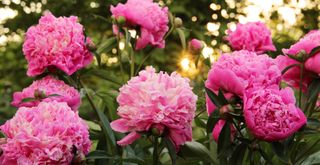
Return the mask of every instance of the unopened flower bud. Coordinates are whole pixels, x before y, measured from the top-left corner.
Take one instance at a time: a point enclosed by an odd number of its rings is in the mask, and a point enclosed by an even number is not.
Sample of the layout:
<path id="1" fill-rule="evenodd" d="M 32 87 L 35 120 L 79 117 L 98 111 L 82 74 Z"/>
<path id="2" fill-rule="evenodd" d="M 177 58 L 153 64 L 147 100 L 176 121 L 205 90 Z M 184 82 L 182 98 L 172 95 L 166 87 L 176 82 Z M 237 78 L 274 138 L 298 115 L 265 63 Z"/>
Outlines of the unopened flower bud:
<path id="1" fill-rule="evenodd" d="M 196 39 L 191 39 L 193 40 L 189 41 L 189 49 L 190 53 L 196 55 L 200 54 L 203 47 L 203 44 L 200 40 Z"/>
<path id="2" fill-rule="evenodd" d="M 97 48 L 95 44 L 90 40 L 87 39 L 86 48 L 87 46 L 88 50 L 92 52 L 96 50 Z"/>
<path id="3" fill-rule="evenodd" d="M 119 26 L 124 26 L 126 23 L 126 18 L 122 16 L 118 16 L 116 19 L 116 24 Z"/>
<path id="4" fill-rule="evenodd" d="M 300 50 L 298 54 L 296 55 L 298 59 L 305 60 L 305 59 L 307 56 L 307 52 L 304 50 Z"/>
<path id="5" fill-rule="evenodd" d="M 38 99 L 42 99 L 46 97 L 46 95 L 44 91 L 37 89 L 34 91 L 34 98 Z"/>
<path id="6" fill-rule="evenodd" d="M 157 137 L 158 137 L 162 136 L 164 132 L 164 128 L 165 128 L 163 125 L 157 124 L 153 126 L 152 131 L 151 129 L 152 135 L 153 135 Z"/>
<path id="7" fill-rule="evenodd" d="M 222 118 L 227 120 L 228 119 L 231 117 L 228 113 L 229 112 L 233 112 L 234 111 L 232 106 L 230 104 L 222 106 L 219 110 L 220 114 L 222 117 Z"/>
<path id="8" fill-rule="evenodd" d="M 174 26 L 177 28 L 179 28 L 183 26 L 183 22 L 181 18 L 177 17 L 174 19 Z"/>

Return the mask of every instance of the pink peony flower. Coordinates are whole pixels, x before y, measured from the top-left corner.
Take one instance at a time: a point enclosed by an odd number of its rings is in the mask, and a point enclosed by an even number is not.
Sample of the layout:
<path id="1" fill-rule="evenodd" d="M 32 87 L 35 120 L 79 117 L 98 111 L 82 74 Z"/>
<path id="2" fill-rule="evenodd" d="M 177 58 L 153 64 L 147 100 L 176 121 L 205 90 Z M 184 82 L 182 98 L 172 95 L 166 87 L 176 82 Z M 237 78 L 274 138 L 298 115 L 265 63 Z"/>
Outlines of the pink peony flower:
<path id="1" fill-rule="evenodd" d="M 200 52 L 203 47 L 203 45 L 201 41 L 197 39 L 191 39 L 193 40 L 189 41 L 189 49 L 193 54 L 197 54 L 200 53 Z"/>
<path id="2" fill-rule="evenodd" d="M 112 14 L 115 18 L 122 16 L 126 19 L 126 26 L 134 29 L 139 28 L 140 32 L 138 33 L 140 34 L 136 44 L 136 50 L 141 49 L 145 47 L 149 44 L 160 48 L 164 48 L 165 44 L 164 37 L 169 28 L 168 25 L 169 22 L 168 17 L 168 8 L 161 8 L 158 3 L 154 3 L 153 0 L 128 0 L 126 4 L 119 3 L 116 7 L 111 6 L 111 10 Z M 116 30 L 113 32 L 118 33 L 118 30 Z M 117 27 L 113 29 L 119 29 Z"/>
<path id="3" fill-rule="evenodd" d="M 50 102 L 42 102 L 36 107 L 21 107 L 17 112 L 13 118 L 0 127 L 1 131 L 7 136 L 7 143 L 0 145 L 1 149 L 3 150 L 3 154 L 0 158 L 0 164 L 12 165 L 23 164 L 31 165 L 32 164 L 54 164 L 69 165 L 74 157 L 74 149 L 81 153 L 86 154 L 90 151 L 91 143 L 89 137 L 88 127 L 84 121 L 79 117 L 77 112 L 71 111 L 70 107 L 65 103 L 61 103 L 54 101 Z"/>
<path id="4" fill-rule="evenodd" d="M 86 46 L 84 32 L 83 34 L 84 29 L 81 24 L 77 23 L 78 18 L 74 16 L 68 17 L 56 17 L 49 12 L 40 18 L 38 25 L 30 27 L 26 33 L 26 37 L 23 46 L 23 52 L 28 62 L 28 67 L 27 76 L 35 76 L 39 75 L 44 72 L 47 67 L 50 70 L 57 68 L 63 71 L 69 75 L 89 64 L 92 61 L 93 57 L 89 51 Z M 91 42 L 91 41 L 87 39 L 87 42 Z"/>
<path id="5" fill-rule="evenodd" d="M 255 51 L 255 52 L 260 54 L 267 51 L 275 51 L 276 49 L 272 42 L 271 33 L 264 23 L 260 22 L 248 22 L 250 23 L 243 24 L 239 23 L 236 28 L 235 31 L 233 31 L 229 29 L 228 31 L 228 35 L 226 38 L 229 42 L 231 46 L 234 50 L 244 50 Z"/>
<path id="6" fill-rule="evenodd" d="M 282 90 L 278 90 L 278 86 L 274 86 L 267 89 L 252 89 L 247 91 L 244 97 L 244 115 L 247 126 L 253 135 L 257 138 L 261 140 L 270 141 L 275 141 L 284 140 L 295 132 L 299 130 L 306 122 L 306 118 L 304 114 L 300 109 L 295 106 L 295 99 L 294 94 L 292 89 L 288 87 Z"/>
<path id="7" fill-rule="evenodd" d="M 301 51 L 304 50 L 306 53 L 310 53 L 313 48 L 320 46 L 320 30 L 312 30 L 297 42 L 288 49 L 283 49 L 283 53 L 285 54 L 296 55 Z M 306 70 L 317 74 L 320 75 L 320 52 L 317 53 L 317 54 L 309 58 L 308 59 L 305 63 L 305 66 Z"/>
<path id="8" fill-rule="evenodd" d="M 141 136 L 140 132 L 150 131 L 154 128 L 156 128 L 158 132 L 163 132 L 163 136 L 169 137 L 175 145 L 177 149 L 187 141 L 192 141 L 192 136 L 191 123 L 195 114 L 197 97 L 192 91 L 192 89 L 189 85 L 189 80 L 180 76 L 180 75 L 174 72 L 170 75 L 162 72 L 156 73 L 154 68 L 148 66 L 147 69 L 139 73 L 139 76 L 133 78 L 125 85 L 120 89 L 120 93 L 117 99 L 118 103 L 119 103 L 118 114 L 121 118 L 112 122 L 111 126 L 113 130 L 124 133 L 131 132 L 131 133 L 117 143 L 120 145 L 126 145 L 130 144 Z"/>
<path id="9" fill-rule="evenodd" d="M 75 89 L 73 87 L 69 86 L 62 81 L 56 79 L 51 76 L 46 76 L 40 80 L 34 81 L 30 86 L 26 88 L 21 92 L 15 92 L 13 96 L 13 100 L 11 104 L 12 105 L 16 107 L 33 107 L 38 105 L 41 101 L 46 102 L 50 102 L 54 100 L 60 102 L 65 102 L 75 111 L 78 109 L 81 103 L 81 100 L 79 92 Z M 47 96 L 46 98 L 28 102 L 23 102 L 23 99 L 28 98 L 34 98 L 36 92 L 42 92 Z M 56 94 L 60 96 L 49 96 L 52 95 Z"/>
<path id="10" fill-rule="evenodd" d="M 232 53 L 228 54 L 223 54 L 212 66 L 208 74 L 208 78 L 205 83 L 205 86 L 213 91 L 213 92 L 218 93 L 219 89 L 223 90 L 226 97 L 230 97 L 234 95 L 238 96 L 242 98 L 245 90 L 254 87 L 267 87 L 274 84 L 279 85 L 281 78 L 281 72 L 276 64 L 275 60 L 271 58 L 266 55 L 257 55 L 256 53 L 243 50 L 241 51 L 236 51 Z"/>

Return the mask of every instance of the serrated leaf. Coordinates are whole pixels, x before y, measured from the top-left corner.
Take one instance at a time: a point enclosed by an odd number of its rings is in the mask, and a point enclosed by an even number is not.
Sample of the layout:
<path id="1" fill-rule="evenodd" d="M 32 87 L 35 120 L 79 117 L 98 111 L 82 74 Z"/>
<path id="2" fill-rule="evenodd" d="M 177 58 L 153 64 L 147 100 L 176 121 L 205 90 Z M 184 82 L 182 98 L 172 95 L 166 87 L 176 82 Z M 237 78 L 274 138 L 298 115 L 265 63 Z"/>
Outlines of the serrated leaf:
<path id="1" fill-rule="evenodd" d="M 172 163 L 174 165 L 176 164 L 177 156 L 175 147 L 171 140 L 167 138 L 163 138 L 164 143 L 166 147 L 168 150 Z"/>
<path id="2" fill-rule="evenodd" d="M 194 142 L 188 142 L 183 145 L 180 150 L 178 154 L 182 156 L 183 158 L 188 159 L 196 158 L 199 160 L 204 160 L 211 163 L 216 164 L 217 164 L 215 160 L 212 155 L 207 148 L 200 143 L 198 142 L 192 141 Z"/>

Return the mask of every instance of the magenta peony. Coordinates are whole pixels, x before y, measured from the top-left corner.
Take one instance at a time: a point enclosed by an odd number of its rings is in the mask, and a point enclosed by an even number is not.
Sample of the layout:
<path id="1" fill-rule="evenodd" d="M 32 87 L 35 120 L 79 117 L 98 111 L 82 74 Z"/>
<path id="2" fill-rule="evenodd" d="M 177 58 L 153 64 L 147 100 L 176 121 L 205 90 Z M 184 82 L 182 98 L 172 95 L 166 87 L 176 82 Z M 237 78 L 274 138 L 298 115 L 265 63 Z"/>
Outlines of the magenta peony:
<path id="1" fill-rule="evenodd" d="M 208 74 L 208 78 L 205 83 L 205 86 L 213 91 L 213 92 L 218 93 L 219 89 L 223 90 L 226 97 L 230 97 L 233 95 L 239 96 L 241 99 L 245 90 L 254 87 L 267 87 L 274 84 L 279 85 L 281 78 L 281 72 L 276 64 L 275 60 L 271 58 L 266 55 L 257 55 L 256 53 L 243 50 L 241 51 L 236 51 L 232 53 L 228 54 L 224 54 L 213 64 L 211 69 Z"/>
<path id="2" fill-rule="evenodd" d="M 80 153 L 86 154 L 90 151 L 91 143 L 89 137 L 88 125 L 79 117 L 77 112 L 71 111 L 70 107 L 65 103 L 61 103 L 54 101 L 51 102 L 42 102 L 36 107 L 29 108 L 27 107 L 21 107 L 17 112 L 13 118 L 0 127 L 1 131 L 7 136 L 7 143 L 0 145 L 1 149 L 3 150 L 3 154 L 0 158 L 0 164 L 11 165 L 24 164 L 28 165 L 35 164 L 54 164 L 69 165 L 74 157 L 74 149 Z"/>
<path id="3" fill-rule="evenodd" d="M 257 138 L 261 140 L 270 141 L 275 141 L 284 140 L 295 132 L 299 130 L 306 122 L 306 118 L 304 114 L 300 109 L 295 106 L 295 99 L 294 94 L 292 89 L 288 87 L 282 90 L 278 90 L 278 86 L 274 86 L 267 89 L 252 89 L 247 91 L 244 97 L 244 115 L 247 126 L 253 135 Z"/>
<path id="4" fill-rule="evenodd" d="M 63 71 L 69 75 L 73 74 L 74 72 L 87 65 L 92 61 L 93 57 L 89 51 L 86 46 L 84 33 L 84 29 L 81 24 L 77 23 L 78 18 L 74 16 L 68 17 L 61 17 L 57 18 L 50 13 L 48 13 L 40 18 L 38 25 L 30 27 L 26 33 L 26 37 L 23 46 L 23 52 L 28 62 L 28 67 L 27 76 L 35 76 L 39 75 L 44 72 L 47 67 L 50 70 L 57 68 Z M 87 39 L 87 42 L 91 42 L 91 41 Z"/>
<path id="5" fill-rule="evenodd" d="M 243 24 L 239 23 L 236 28 L 235 31 L 233 31 L 229 29 L 228 31 L 228 35 L 226 38 L 234 50 L 245 50 L 254 51 L 259 54 L 263 53 L 267 51 L 275 51 L 276 49 L 272 42 L 271 33 L 264 23 L 260 22 L 248 22 L 250 23 Z"/>
<path id="6" fill-rule="evenodd" d="M 46 102 L 50 102 L 54 100 L 60 102 L 65 102 L 75 111 L 78 109 L 81 103 L 81 100 L 79 92 L 75 89 L 73 87 L 69 86 L 62 81 L 56 79 L 51 76 L 46 76 L 40 80 L 34 81 L 30 86 L 26 88 L 21 92 L 15 92 L 13 96 L 13 100 L 11 104 L 14 106 L 19 107 L 32 107 L 36 106 L 42 101 Z M 24 102 L 23 103 L 23 99 L 30 98 L 35 98 L 35 95 L 40 94 L 41 96 L 42 92 L 44 94 L 46 98 L 41 99 L 41 97 L 34 101 Z"/>
<path id="7" fill-rule="evenodd" d="M 112 14 L 115 18 L 119 18 L 121 16 L 126 19 L 126 26 L 133 29 L 140 28 L 138 34 L 140 34 L 136 44 L 136 49 L 141 49 L 149 45 L 155 46 L 160 48 L 164 48 L 165 44 L 164 37 L 169 28 L 168 25 L 169 22 L 168 17 L 168 8 L 161 8 L 158 3 L 154 3 L 153 0 L 128 0 L 126 4 L 119 3 L 116 7 L 111 6 L 111 10 Z M 115 30 L 115 33 L 118 33 L 117 30 Z M 118 29 L 117 27 L 113 29 Z"/>
<path id="8" fill-rule="evenodd" d="M 313 30 L 307 34 L 296 43 L 293 45 L 288 49 L 283 49 L 283 53 L 285 54 L 296 55 L 301 51 L 305 51 L 306 53 L 310 53 L 313 48 L 320 46 L 320 30 Z M 305 63 L 305 66 L 306 70 L 314 73 L 320 75 L 320 52 L 317 53 L 317 54 L 309 58 L 308 59 Z"/>
<path id="9" fill-rule="evenodd" d="M 118 103 L 119 103 L 118 114 L 121 118 L 112 122 L 111 127 L 116 131 L 124 133 L 131 132 L 131 133 L 117 143 L 120 145 L 128 145 L 140 137 L 140 132 L 153 131 L 152 129 L 156 129 L 156 132 L 171 139 L 171 140 L 175 145 L 177 149 L 187 141 L 192 141 L 192 136 L 191 123 L 195 114 L 197 97 L 192 91 L 192 89 L 189 85 L 189 80 L 180 76 L 180 75 L 174 72 L 170 75 L 162 72 L 156 73 L 154 68 L 149 67 L 145 70 L 140 72 L 138 76 L 133 78 L 125 85 L 120 89 L 120 93 L 117 99 Z"/>

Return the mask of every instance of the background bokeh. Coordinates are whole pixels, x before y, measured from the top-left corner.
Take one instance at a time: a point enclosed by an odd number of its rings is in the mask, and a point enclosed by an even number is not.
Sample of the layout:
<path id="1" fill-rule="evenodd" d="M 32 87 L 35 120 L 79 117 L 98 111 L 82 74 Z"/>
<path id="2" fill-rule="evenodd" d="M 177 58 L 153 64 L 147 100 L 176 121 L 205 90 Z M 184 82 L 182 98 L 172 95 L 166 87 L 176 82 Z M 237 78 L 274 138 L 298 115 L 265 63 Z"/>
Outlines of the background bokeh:
<path id="1" fill-rule="evenodd" d="M 319 20 L 320 0 L 217 0 L 213 1 L 207 0 L 159 0 L 159 4 L 169 7 L 170 11 L 175 15 L 183 19 L 187 39 L 196 38 L 203 40 L 206 44 L 202 52 L 202 59 L 198 67 L 195 67 L 195 58 L 187 53 L 183 52 L 180 45 L 179 36 L 175 33 L 166 40 L 166 48 L 161 50 L 157 49 L 152 51 L 152 56 L 145 65 L 152 65 L 158 69 L 170 72 L 177 71 L 183 75 L 190 78 L 196 91 L 202 86 L 209 68 L 205 63 L 209 63 L 217 59 L 220 53 L 230 51 L 230 47 L 223 39 L 228 28 L 234 29 L 237 22 L 244 23 L 250 21 L 260 21 L 265 22 L 272 32 L 273 41 L 279 51 L 271 53 L 272 57 L 281 54 L 281 48 L 286 48 L 299 39 L 304 34 L 313 29 L 318 29 L 320 25 Z M 45 11 L 49 11 L 58 16 L 66 16 L 75 15 L 79 17 L 86 30 L 87 35 L 91 37 L 97 45 L 98 45 L 113 35 L 111 26 L 109 6 L 125 1 L 115 0 L 1 0 L 0 5 L 0 123 L 11 117 L 15 112 L 15 108 L 10 106 L 13 92 L 18 91 L 31 84 L 34 78 L 26 77 L 26 69 L 27 65 L 22 52 L 22 45 L 24 38 L 24 34 L 29 27 L 37 23 L 39 18 Z M 116 49 L 113 49 L 108 52 L 101 53 L 101 58 L 103 65 L 103 71 L 98 74 L 105 78 L 127 76 L 120 73 L 119 68 L 119 60 L 116 55 Z M 118 84 L 113 82 L 104 82 L 96 81 L 96 77 L 88 75 L 85 80 L 92 91 L 107 97 L 116 98 L 117 92 Z M 80 110 L 81 114 L 84 118 L 95 118 L 91 111 L 87 111 L 88 107 L 85 101 Z M 110 99 L 106 99 L 109 103 L 105 103 L 110 111 L 115 112 L 116 108 L 116 104 L 110 102 Z M 198 94 L 203 97 L 203 93 L 199 90 Z M 138 61 L 141 60 L 141 56 L 137 55 Z M 93 63 L 89 68 L 97 64 Z M 205 107 L 199 107 L 201 111 Z M 123 58 L 124 62 L 128 59 Z"/>

